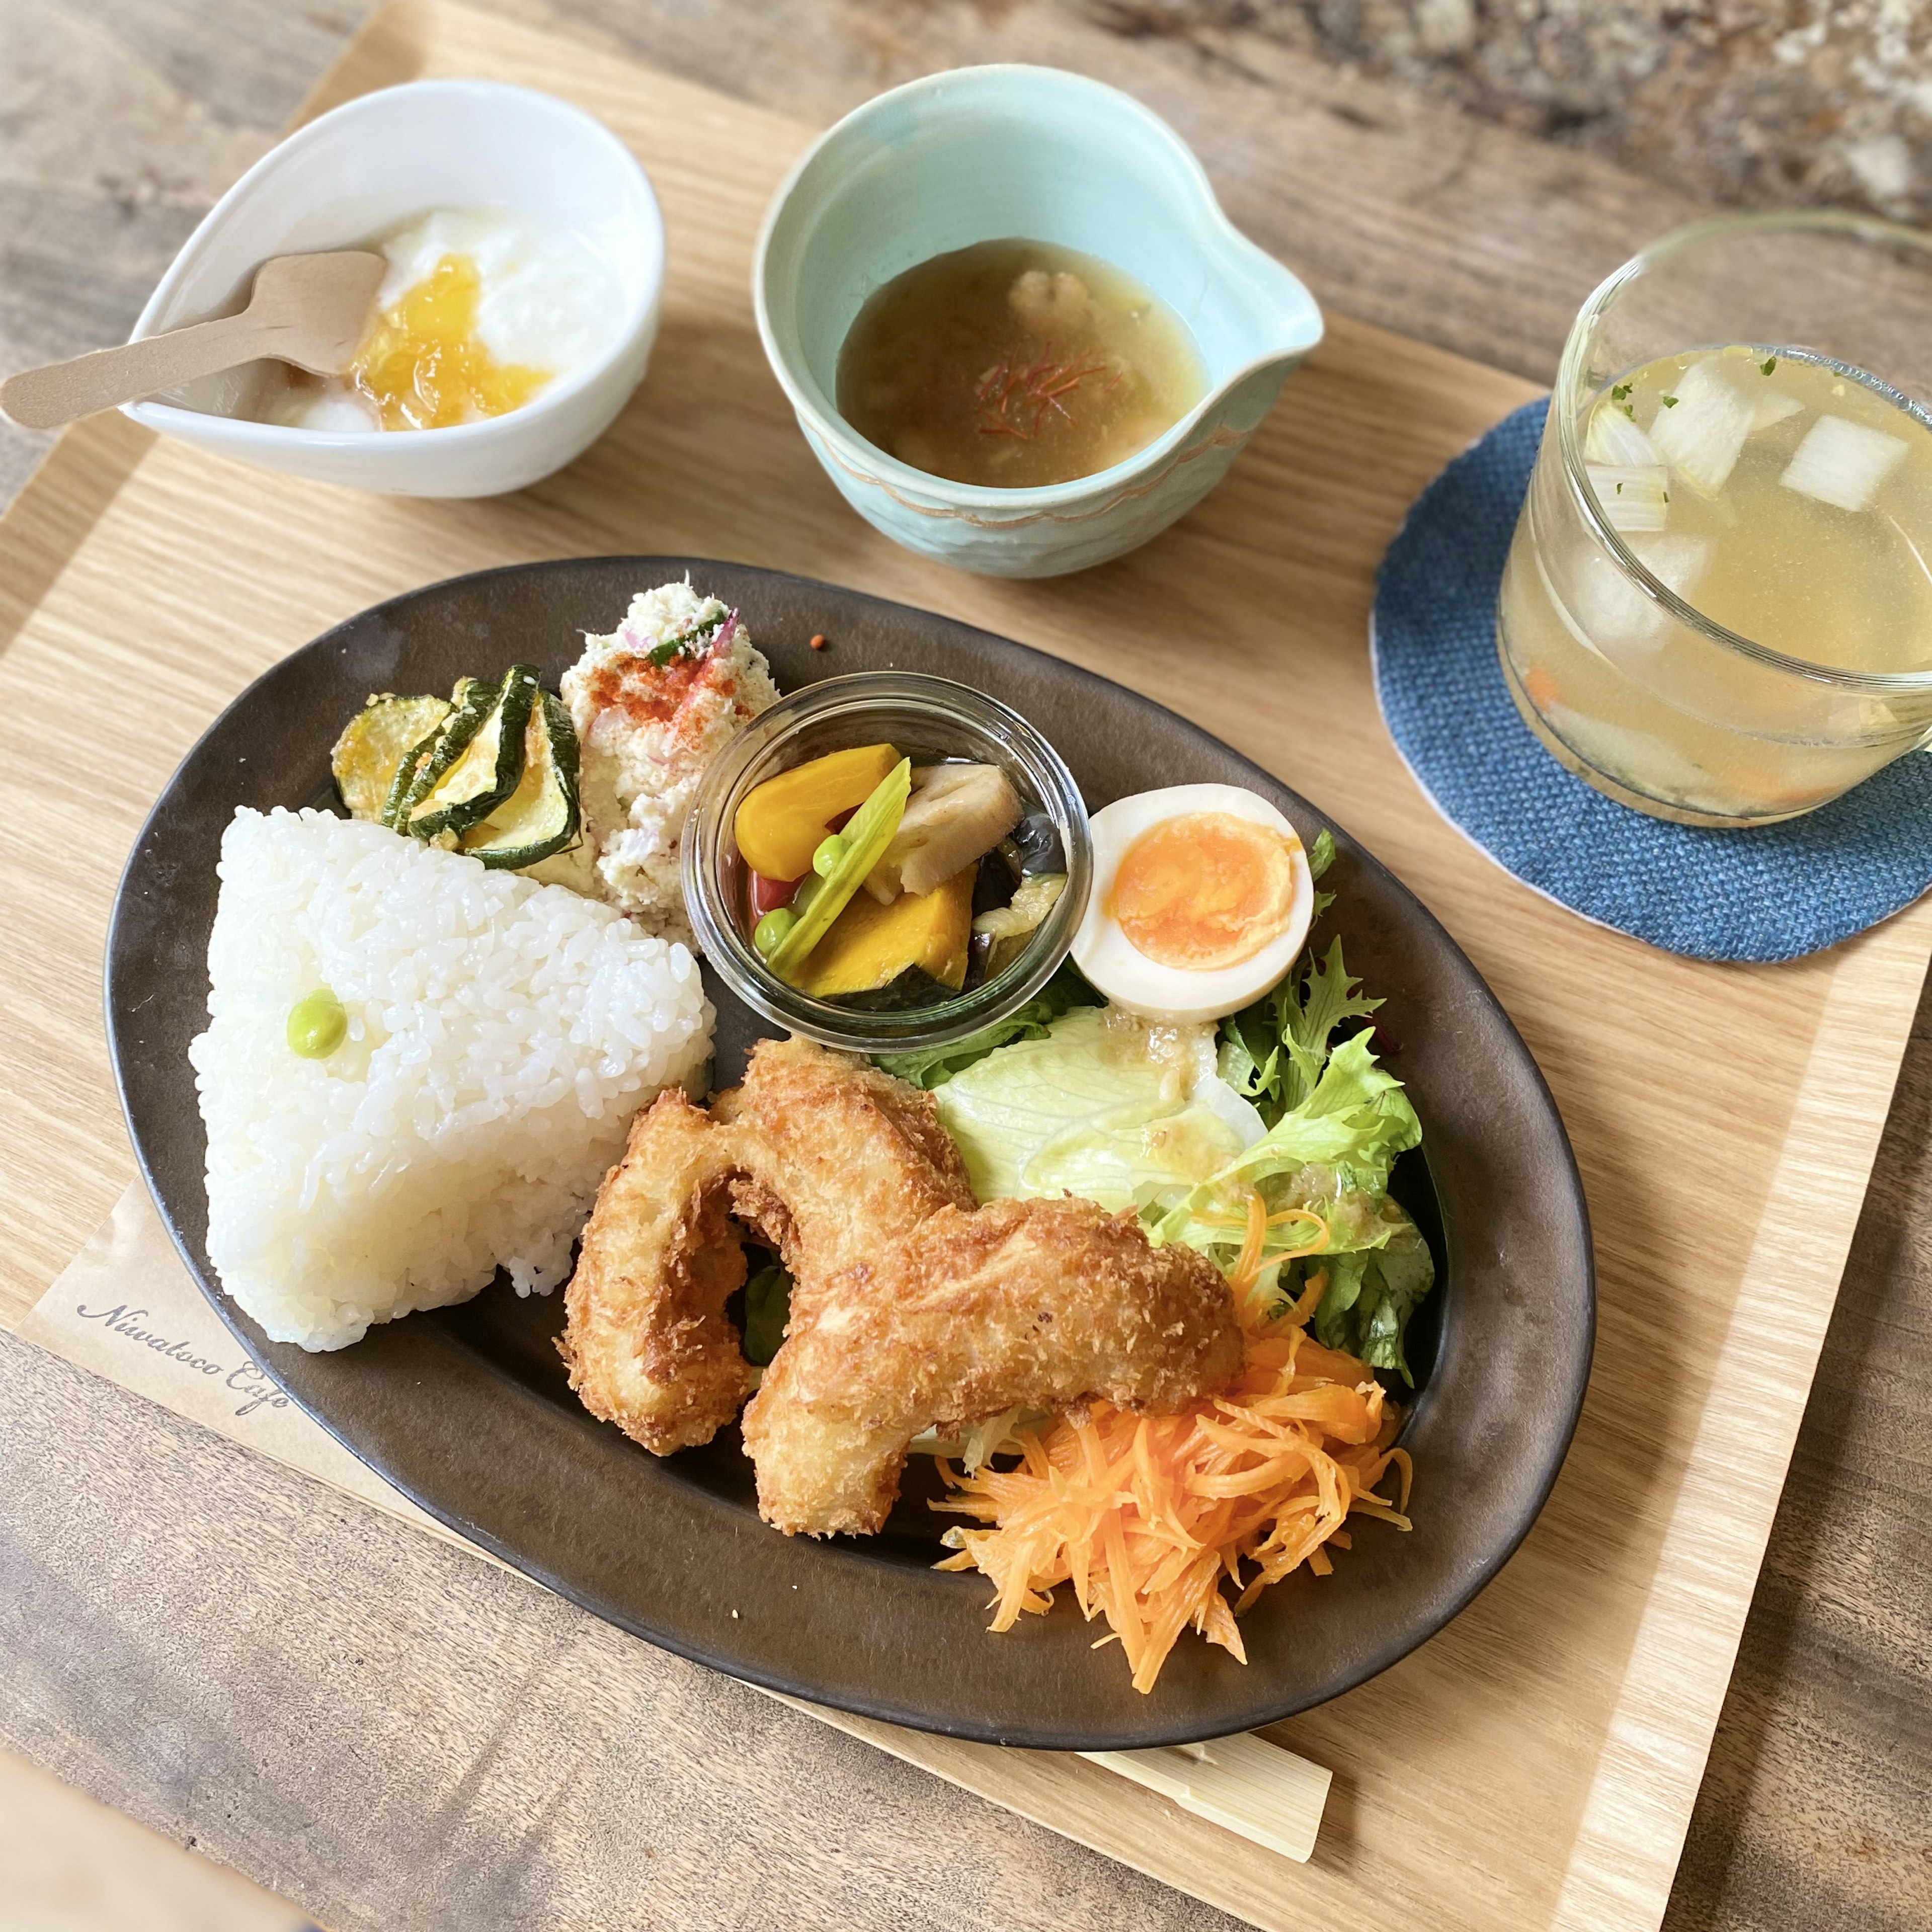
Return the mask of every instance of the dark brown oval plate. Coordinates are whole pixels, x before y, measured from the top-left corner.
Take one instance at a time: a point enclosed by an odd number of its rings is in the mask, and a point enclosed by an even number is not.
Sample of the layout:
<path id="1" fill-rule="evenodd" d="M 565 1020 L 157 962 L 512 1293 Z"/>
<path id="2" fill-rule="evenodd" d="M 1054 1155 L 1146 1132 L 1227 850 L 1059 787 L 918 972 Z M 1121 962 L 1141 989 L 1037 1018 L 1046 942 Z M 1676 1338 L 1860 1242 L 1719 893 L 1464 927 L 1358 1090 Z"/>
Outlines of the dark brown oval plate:
<path id="1" fill-rule="evenodd" d="M 930 1466 L 916 1457 L 887 1531 L 872 1540 L 789 1540 L 761 1523 L 736 1435 L 660 1462 L 578 1406 L 553 1347 L 562 1298 L 518 1300 L 502 1277 L 470 1304 L 380 1327 L 351 1348 L 322 1355 L 269 1342 L 219 1290 L 205 1252 L 204 1139 L 187 1046 L 203 1024 L 220 838 L 237 807 L 316 803 L 328 795 L 332 742 L 370 691 L 446 690 L 457 676 L 529 660 L 554 684 L 590 632 L 612 628 L 636 590 L 683 575 L 738 606 L 783 688 L 861 668 L 922 670 L 976 685 L 1022 710 L 1061 749 L 1094 808 L 1130 791 L 1200 780 L 1244 784 L 1275 800 L 1310 843 L 1328 820 L 1219 741 L 1132 692 L 993 634 L 849 590 L 740 566 L 662 556 L 558 562 L 486 572 L 430 586 L 368 610 L 292 655 L 243 693 L 192 750 L 158 801 L 128 864 L 110 934 L 106 1000 L 112 1056 L 137 1158 L 180 1250 L 224 1320 L 274 1379 L 348 1448 L 440 1520 L 569 1598 L 646 1640 L 758 1684 L 892 1722 L 986 1742 L 1059 1750 L 1147 1748 L 1245 1731 L 1334 1696 L 1395 1662 L 1441 1628 L 1498 1572 L 1538 1515 L 1566 1453 L 1588 1379 L 1595 1309 L 1586 1202 L 1562 1121 L 1528 1049 L 1469 962 L 1409 891 L 1336 826 L 1335 911 L 1352 969 L 1388 1000 L 1378 1021 L 1425 1128 L 1426 1159 L 1406 1156 L 1396 1186 L 1436 1246 L 1440 1284 L 1411 1330 L 1419 1390 L 1405 1438 L 1417 1469 L 1412 1534 L 1361 1519 L 1328 1579 L 1302 1571 L 1264 1593 L 1242 1623 L 1248 1664 L 1186 1634 L 1147 1696 L 1068 1602 L 999 1637 L 987 1632 L 988 1585 L 978 1576 L 939 1573 Z M 717 1083 L 734 1079 L 762 1024 L 706 975 L 718 1013 Z"/>

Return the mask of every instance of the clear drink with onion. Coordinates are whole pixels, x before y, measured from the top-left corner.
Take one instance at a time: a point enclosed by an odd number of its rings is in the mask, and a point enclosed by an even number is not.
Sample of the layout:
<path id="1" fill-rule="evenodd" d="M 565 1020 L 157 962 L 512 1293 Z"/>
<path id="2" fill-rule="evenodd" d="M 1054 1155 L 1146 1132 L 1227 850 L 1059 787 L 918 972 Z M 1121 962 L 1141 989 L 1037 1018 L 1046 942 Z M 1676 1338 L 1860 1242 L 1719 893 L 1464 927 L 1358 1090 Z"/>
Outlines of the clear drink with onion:
<path id="1" fill-rule="evenodd" d="M 1716 223 L 1667 240 L 1600 290 L 1574 332 L 1501 586 L 1498 638 L 1506 680 L 1526 720 L 1565 764 L 1600 790 L 1655 815 L 1718 826 L 1772 822 L 1814 808 L 1859 782 L 1932 733 L 1932 423 L 1921 372 L 1928 356 L 1881 321 L 1841 329 L 1843 350 L 1804 309 L 1807 297 L 1844 300 L 1885 225 L 1838 218 L 1778 218 L 1795 226 L 1794 254 L 1821 250 L 1829 272 L 1788 292 L 1790 331 L 1765 329 L 1779 298 L 1764 286 L 1780 239 L 1774 222 Z M 1749 338 L 1669 343 L 1667 331 L 1704 326 L 1737 270 L 1752 270 L 1753 292 L 1738 304 L 1763 332 Z M 1909 287 L 1908 312 L 1932 321 L 1932 270 L 1920 236 L 1900 251 L 1888 232 L 1884 284 Z M 1903 350 L 1909 388 L 1872 368 Z"/>

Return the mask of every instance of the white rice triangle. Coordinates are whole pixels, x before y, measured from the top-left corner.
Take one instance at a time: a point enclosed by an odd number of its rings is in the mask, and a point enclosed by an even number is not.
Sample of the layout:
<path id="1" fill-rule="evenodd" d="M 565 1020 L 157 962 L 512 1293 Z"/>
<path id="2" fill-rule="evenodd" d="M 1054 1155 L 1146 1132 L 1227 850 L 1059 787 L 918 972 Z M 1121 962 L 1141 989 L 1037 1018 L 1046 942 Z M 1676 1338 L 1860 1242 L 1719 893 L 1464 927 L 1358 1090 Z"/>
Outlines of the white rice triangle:
<path id="1" fill-rule="evenodd" d="M 190 1047 L 208 1138 L 208 1251 L 225 1289 L 272 1339 L 320 1351 L 356 1342 L 372 1324 L 474 1297 L 502 1266 L 521 1293 L 548 1292 L 568 1273 L 571 1248 L 635 1112 L 666 1087 L 691 1081 L 710 1056 L 714 1015 L 688 949 L 646 934 L 606 906 L 365 824 L 316 812 L 242 809 L 224 835 L 218 906 L 208 951 L 210 1027 Z M 290 1009 L 320 987 L 332 991 L 350 1016 L 349 1038 L 325 1060 L 303 1059 L 286 1040 Z"/>

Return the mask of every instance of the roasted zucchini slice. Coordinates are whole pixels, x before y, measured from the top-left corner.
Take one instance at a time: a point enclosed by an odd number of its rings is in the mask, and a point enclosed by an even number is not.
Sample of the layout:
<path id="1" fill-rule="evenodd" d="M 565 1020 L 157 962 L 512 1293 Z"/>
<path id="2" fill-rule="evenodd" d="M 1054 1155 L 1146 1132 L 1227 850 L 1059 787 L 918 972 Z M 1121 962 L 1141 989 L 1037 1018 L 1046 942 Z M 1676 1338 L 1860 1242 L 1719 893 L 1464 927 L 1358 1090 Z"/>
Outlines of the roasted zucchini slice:
<path id="1" fill-rule="evenodd" d="M 526 729 L 526 754 L 521 779 L 510 798 L 464 836 L 460 849 L 493 868 L 519 869 L 537 864 L 570 846 L 578 837 L 580 822 L 578 744 L 568 712 L 558 698 L 540 692 Z"/>
<path id="2" fill-rule="evenodd" d="M 341 800 L 355 819 L 380 820 L 398 772 L 409 757 L 435 732 L 452 710 L 449 701 L 438 697 L 372 694 L 362 709 L 344 729 L 332 752 L 332 769 Z"/>
<path id="3" fill-rule="evenodd" d="M 458 680 L 453 689 L 448 711 L 442 722 L 404 757 L 382 810 L 382 823 L 396 830 L 406 830 L 410 813 L 455 760 L 491 713 L 500 693 L 499 686 L 464 676 Z"/>
<path id="4" fill-rule="evenodd" d="M 420 776 L 442 742 L 444 735 L 460 708 L 453 703 L 446 707 L 444 718 L 406 754 L 397 768 L 380 812 L 380 822 L 388 829 L 400 830 L 406 809 Z"/>
<path id="5" fill-rule="evenodd" d="M 408 808 L 404 830 L 427 841 L 448 834 L 459 836 L 481 823 L 512 796 L 520 781 L 525 762 L 526 731 L 539 691 L 537 671 L 530 665 L 514 665 L 506 673 L 490 707 L 465 742 Z M 432 767 L 442 760 L 440 745 L 429 760 Z"/>

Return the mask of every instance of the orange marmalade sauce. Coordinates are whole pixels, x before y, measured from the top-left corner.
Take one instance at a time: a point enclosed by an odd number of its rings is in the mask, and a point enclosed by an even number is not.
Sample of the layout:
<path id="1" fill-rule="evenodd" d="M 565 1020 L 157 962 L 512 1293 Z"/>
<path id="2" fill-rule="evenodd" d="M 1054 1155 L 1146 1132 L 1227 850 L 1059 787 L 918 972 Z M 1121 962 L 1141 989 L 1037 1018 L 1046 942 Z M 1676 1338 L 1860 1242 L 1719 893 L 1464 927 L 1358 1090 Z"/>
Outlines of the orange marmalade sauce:
<path id="1" fill-rule="evenodd" d="M 347 378 L 355 388 L 378 412 L 384 430 L 448 427 L 503 414 L 525 404 L 550 380 L 551 371 L 498 362 L 476 333 L 481 281 L 473 260 L 451 253 L 378 320 L 358 350 Z"/>

